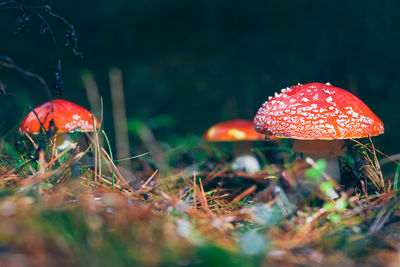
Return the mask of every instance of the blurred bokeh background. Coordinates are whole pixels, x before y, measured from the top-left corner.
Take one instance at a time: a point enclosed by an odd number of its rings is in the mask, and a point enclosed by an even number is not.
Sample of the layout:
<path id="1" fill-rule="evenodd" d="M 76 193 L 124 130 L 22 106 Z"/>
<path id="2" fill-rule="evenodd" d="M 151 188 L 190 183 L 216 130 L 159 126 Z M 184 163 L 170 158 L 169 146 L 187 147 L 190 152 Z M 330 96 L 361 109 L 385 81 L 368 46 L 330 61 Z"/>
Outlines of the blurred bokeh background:
<path id="1" fill-rule="evenodd" d="M 75 56 L 69 47 L 64 47 L 66 26 L 55 18 L 48 18 L 60 47 L 65 93 L 61 97 L 90 108 L 82 77 L 92 72 L 104 101 L 104 127 L 109 136 L 113 137 L 113 120 L 109 76 L 109 70 L 116 66 L 122 71 L 128 121 L 131 125 L 140 122 L 162 130 L 157 132 L 159 138 L 170 135 L 188 136 L 201 134 L 214 123 L 233 118 L 252 118 L 262 103 L 277 90 L 299 83 L 318 82 L 330 82 L 334 85 L 351 91 L 363 100 L 385 122 L 386 134 L 375 138 L 377 147 L 389 154 L 399 152 L 398 131 L 400 127 L 400 117 L 398 112 L 400 95 L 400 77 L 397 66 L 400 61 L 399 2 L 363 0 L 351 1 L 308 0 L 286 1 L 254 1 L 250 2 L 233 0 L 209 1 L 157 0 L 71 1 L 27 1 L 35 5 L 49 4 L 54 12 L 62 16 L 74 25 L 79 37 L 79 50 L 84 54 L 83 58 Z M 47 82 L 52 85 L 57 56 L 50 40 L 40 37 L 41 22 L 33 17 L 30 28 L 22 34 L 15 34 L 18 9 L 0 9 L 1 40 L 0 45 L 0 54 L 9 56 L 20 66 L 44 77 Z M 15 71 L 0 67 L 0 80 L 9 94 L 0 93 L 0 135 L 11 136 L 28 110 L 27 105 L 36 106 L 48 100 L 48 96 L 38 84 L 25 79 Z M 135 154 L 146 151 L 134 132 L 130 132 L 131 149 Z"/>

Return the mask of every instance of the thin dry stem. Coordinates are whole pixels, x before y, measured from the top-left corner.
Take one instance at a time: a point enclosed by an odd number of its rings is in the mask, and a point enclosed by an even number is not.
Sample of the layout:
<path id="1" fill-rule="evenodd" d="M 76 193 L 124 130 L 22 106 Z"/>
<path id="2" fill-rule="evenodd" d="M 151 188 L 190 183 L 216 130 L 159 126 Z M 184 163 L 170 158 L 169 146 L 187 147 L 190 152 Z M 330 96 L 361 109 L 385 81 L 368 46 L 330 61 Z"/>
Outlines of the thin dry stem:
<path id="1" fill-rule="evenodd" d="M 112 68 L 109 73 L 111 96 L 112 100 L 113 116 L 115 136 L 115 139 L 117 159 L 122 159 L 130 157 L 130 146 L 128 132 L 126 112 L 125 105 L 125 100 L 121 70 L 117 68 Z M 125 161 L 122 163 L 126 168 L 131 169 L 132 167 L 130 161 Z"/>

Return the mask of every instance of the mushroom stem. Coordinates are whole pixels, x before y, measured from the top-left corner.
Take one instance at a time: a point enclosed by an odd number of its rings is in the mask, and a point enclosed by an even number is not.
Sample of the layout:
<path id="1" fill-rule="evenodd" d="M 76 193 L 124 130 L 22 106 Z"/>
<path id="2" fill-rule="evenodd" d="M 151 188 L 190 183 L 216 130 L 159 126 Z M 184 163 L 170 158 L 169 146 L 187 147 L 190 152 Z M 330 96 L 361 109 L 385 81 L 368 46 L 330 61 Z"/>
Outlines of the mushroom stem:
<path id="1" fill-rule="evenodd" d="M 251 150 L 253 146 L 253 142 L 247 141 L 237 141 L 239 142 L 235 142 L 234 147 L 234 156 L 235 158 L 241 156 L 246 155 L 250 155 L 252 154 Z"/>
<path id="2" fill-rule="evenodd" d="M 327 175 L 335 181 L 340 183 L 341 173 L 341 172 L 339 164 L 339 159 L 337 155 L 331 154 L 312 153 L 308 152 L 303 152 L 303 156 L 304 158 L 308 157 L 316 161 L 320 159 L 322 159 L 326 161 L 326 167 L 324 171 Z"/>
<path id="3" fill-rule="evenodd" d="M 58 150 L 64 150 L 66 149 L 74 143 L 74 142 L 71 137 L 69 133 L 63 133 L 56 135 L 54 141 L 55 139 L 56 146 Z"/>
<path id="4" fill-rule="evenodd" d="M 245 171 L 249 173 L 254 173 L 255 171 L 259 171 L 261 167 L 257 159 L 254 155 L 251 150 L 253 146 L 253 142 L 249 141 L 240 141 L 235 143 L 234 152 L 234 158 L 232 164 L 232 168 L 236 170 L 241 170 Z"/>
<path id="5" fill-rule="evenodd" d="M 339 182 L 341 175 L 338 156 L 345 156 L 345 151 L 344 144 L 343 140 L 298 140 L 296 139 L 293 144 L 292 151 L 295 152 L 299 152 L 303 153 L 304 158 L 309 157 L 315 161 L 319 159 L 324 159 L 327 165 L 325 171 L 327 175 L 337 182 Z"/>

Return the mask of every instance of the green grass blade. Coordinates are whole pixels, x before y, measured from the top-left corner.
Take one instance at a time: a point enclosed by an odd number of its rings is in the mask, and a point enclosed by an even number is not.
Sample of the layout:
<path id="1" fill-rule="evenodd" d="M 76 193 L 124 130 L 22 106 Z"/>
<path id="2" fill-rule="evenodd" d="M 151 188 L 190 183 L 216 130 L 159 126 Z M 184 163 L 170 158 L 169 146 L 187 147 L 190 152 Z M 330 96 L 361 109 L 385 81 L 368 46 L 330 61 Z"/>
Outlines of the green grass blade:
<path id="1" fill-rule="evenodd" d="M 113 158 L 113 156 L 111 146 L 109 140 L 104 130 L 102 130 L 103 135 L 106 141 L 108 148 L 111 160 L 114 161 Z M 114 170 L 112 170 L 112 187 L 114 187 Z"/>
<path id="2" fill-rule="evenodd" d="M 398 190 L 398 185 L 399 187 L 398 183 L 400 171 L 400 159 L 398 162 L 399 164 L 397 166 L 394 178 L 394 181 L 393 186 L 394 190 Z"/>

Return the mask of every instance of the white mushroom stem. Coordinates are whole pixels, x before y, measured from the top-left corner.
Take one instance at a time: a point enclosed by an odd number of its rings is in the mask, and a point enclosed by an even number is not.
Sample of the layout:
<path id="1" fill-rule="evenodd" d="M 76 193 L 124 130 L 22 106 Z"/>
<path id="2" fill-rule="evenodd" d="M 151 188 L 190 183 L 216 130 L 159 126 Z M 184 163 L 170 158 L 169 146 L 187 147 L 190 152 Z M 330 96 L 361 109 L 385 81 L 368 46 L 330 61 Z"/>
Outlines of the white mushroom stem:
<path id="1" fill-rule="evenodd" d="M 67 133 L 60 133 L 62 134 L 57 134 L 55 137 L 56 148 L 59 150 L 64 150 L 66 149 L 73 144 L 73 142 L 69 134 Z"/>
<path id="2" fill-rule="evenodd" d="M 251 151 L 253 147 L 253 142 L 251 141 L 239 141 L 234 143 L 234 159 L 232 163 L 232 168 L 236 170 L 243 170 L 249 173 L 254 173 L 255 171 L 259 171 L 261 167 L 257 159 Z"/>
<path id="3" fill-rule="evenodd" d="M 326 167 L 324 171 L 328 176 L 337 182 L 341 181 L 340 180 L 341 174 L 339 163 L 339 160 L 337 155 L 329 154 L 311 153 L 307 152 L 303 152 L 304 159 L 305 158 L 310 158 L 314 160 L 315 161 L 319 159 L 324 159 L 326 162 Z"/>
<path id="4" fill-rule="evenodd" d="M 80 136 L 77 138 L 72 138 L 71 134 L 67 132 L 63 132 L 61 133 L 57 133 L 52 140 L 52 141 L 51 145 L 55 144 L 55 155 L 57 156 L 59 152 L 61 152 L 68 149 L 74 149 L 78 146 L 79 147 L 79 151 L 84 151 L 89 147 L 90 143 L 89 139 L 88 138 L 85 134 L 86 133 L 79 133 Z"/>
<path id="5" fill-rule="evenodd" d="M 292 152 L 302 152 L 304 157 L 309 157 L 315 161 L 319 159 L 324 159 L 327 165 L 325 171 L 327 175 L 337 182 L 339 182 L 341 174 L 340 169 L 338 156 L 345 156 L 345 149 L 343 140 L 298 140 L 296 139 L 293 144 Z"/>

